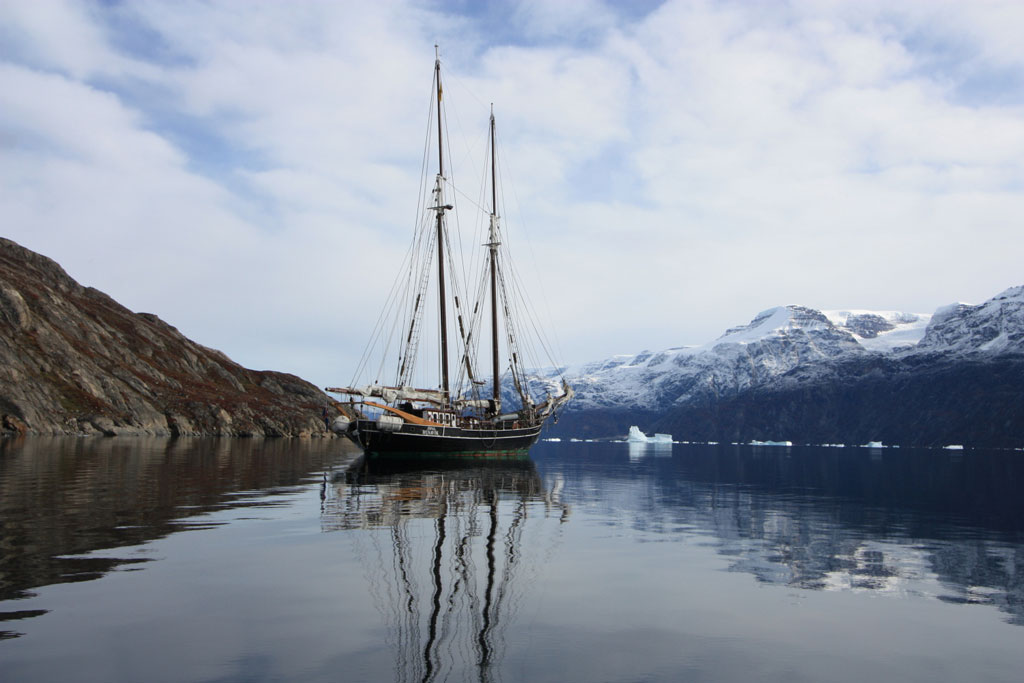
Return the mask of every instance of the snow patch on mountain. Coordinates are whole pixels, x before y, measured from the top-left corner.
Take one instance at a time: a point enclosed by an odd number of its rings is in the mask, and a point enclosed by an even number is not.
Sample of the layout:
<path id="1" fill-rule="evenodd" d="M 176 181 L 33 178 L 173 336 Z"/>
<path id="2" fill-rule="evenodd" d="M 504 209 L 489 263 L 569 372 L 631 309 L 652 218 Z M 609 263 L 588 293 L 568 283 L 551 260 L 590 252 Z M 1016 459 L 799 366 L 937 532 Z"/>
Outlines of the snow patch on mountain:
<path id="1" fill-rule="evenodd" d="M 886 353 L 899 349 L 909 348 L 918 344 L 924 336 L 927 327 L 933 318 L 931 314 L 891 311 L 845 310 L 843 311 L 823 311 L 824 315 L 835 325 L 850 332 L 858 343 L 868 351 L 879 353 Z"/>

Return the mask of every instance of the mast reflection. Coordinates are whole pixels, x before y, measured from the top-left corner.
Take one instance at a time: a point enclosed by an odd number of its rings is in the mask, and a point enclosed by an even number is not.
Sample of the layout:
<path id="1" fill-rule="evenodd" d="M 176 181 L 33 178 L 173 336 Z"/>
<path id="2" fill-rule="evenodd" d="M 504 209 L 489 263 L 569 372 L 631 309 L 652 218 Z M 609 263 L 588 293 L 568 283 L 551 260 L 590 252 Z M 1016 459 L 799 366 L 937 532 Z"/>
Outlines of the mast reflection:
<path id="1" fill-rule="evenodd" d="M 496 680 L 505 645 L 504 635 L 533 578 L 559 540 L 561 525 L 569 520 L 570 508 L 560 500 L 560 477 L 547 490 L 531 459 L 446 459 L 386 460 L 370 458 L 362 459 L 323 483 L 322 527 L 325 531 L 364 530 L 372 533 L 356 535 L 356 547 L 366 571 L 370 591 L 388 626 L 388 641 L 396 653 L 396 680 Z"/>

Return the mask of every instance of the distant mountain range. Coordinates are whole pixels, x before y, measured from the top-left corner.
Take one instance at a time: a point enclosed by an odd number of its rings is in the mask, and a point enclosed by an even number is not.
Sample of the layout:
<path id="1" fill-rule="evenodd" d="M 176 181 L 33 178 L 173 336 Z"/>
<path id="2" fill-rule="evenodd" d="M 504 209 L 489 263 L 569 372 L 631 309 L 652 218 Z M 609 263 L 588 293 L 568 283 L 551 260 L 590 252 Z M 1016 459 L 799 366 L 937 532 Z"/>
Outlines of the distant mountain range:
<path id="1" fill-rule="evenodd" d="M 726 441 L 789 440 L 798 443 L 861 443 L 877 441 L 906 445 L 931 446 L 953 444 L 1010 447 L 1024 447 L 1024 285 L 1007 290 L 980 305 L 952 304 L 931 314 L 888 311 L 822 311 L 791 305 L 762 311 L 747 324 L 730 329 L 710 344 L 623 356 L 563 369 L 578 395 L 552 434 L 571 436 L 602 437 L 623 436 L 631 423 L 649 432 L 671 432 L 677 439 Z"/>
<path id="2" fill-rule="evenodd" d="M 622 356 L 562 369 L 578 394 L 547 436 L 623 438 L 632 424 L 644 431 L 670 433 L 678 440 L 731 442 L 766 441 L 861 444 L 872 441 L 909 446 L 1024 447 L 1024 287 L 1018 285 L 979 305 L 952 304 L 930 314 L 887 311 L 821 311 L 799 306 L 776 307 L 763 312 L 708 344 Z M 244 369 L 219 352 L 189 340 L 155 315 L 131 312 L 101 292 L 77 284 L 56 262 L 0 237 L 0 434 L 319 435 L 327 433 L 319 416 L 329 399 L 314 386 L 292 375 Z M 548 370 L 531 381 L 553 385 L 556 372 Z"/>

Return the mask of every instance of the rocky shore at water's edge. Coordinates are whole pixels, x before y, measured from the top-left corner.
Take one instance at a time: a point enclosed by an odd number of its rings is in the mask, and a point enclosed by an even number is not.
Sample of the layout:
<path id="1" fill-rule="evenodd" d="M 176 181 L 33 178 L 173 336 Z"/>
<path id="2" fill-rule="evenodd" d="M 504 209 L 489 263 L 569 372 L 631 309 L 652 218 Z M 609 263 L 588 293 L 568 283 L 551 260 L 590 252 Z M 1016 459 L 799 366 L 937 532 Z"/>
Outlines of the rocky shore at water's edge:
<path id="1" fill-rule="evenodd" d="M 329 436 L 320 413 L 330 399 L 311 383 L 289 374 L 245 369 L 220 352 L 195 343 L 153 314 L 131 312 L 104 293 L 77 283 L 56 262 L 0 237 L 0 434 L 75 434 L 191 436 Z"/>

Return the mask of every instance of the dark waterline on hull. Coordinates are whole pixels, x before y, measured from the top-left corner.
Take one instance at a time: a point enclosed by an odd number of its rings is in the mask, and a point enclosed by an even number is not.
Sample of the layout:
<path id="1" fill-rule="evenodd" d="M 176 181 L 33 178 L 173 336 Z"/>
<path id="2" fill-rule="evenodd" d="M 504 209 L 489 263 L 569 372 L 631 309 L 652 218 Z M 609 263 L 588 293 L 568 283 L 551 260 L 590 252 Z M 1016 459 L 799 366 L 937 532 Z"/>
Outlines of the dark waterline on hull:
<path id="1" fill-rule="evenodd" d="M 349 437 L 367 452 L 380 456 L 392 454 L 399 456 L 420 453 L 428 456 L 442 454 L 474 456 L 478 457 L 492 454 L 499 456 L 525 452 L 536 443 L 541 431 L 541 427 L 500 430 L 477 430 L 447 427 L 427 427 L 404 425 L 400 431 L 389 431 L 377 429 L 372 421 L 359 421 Z"/>

